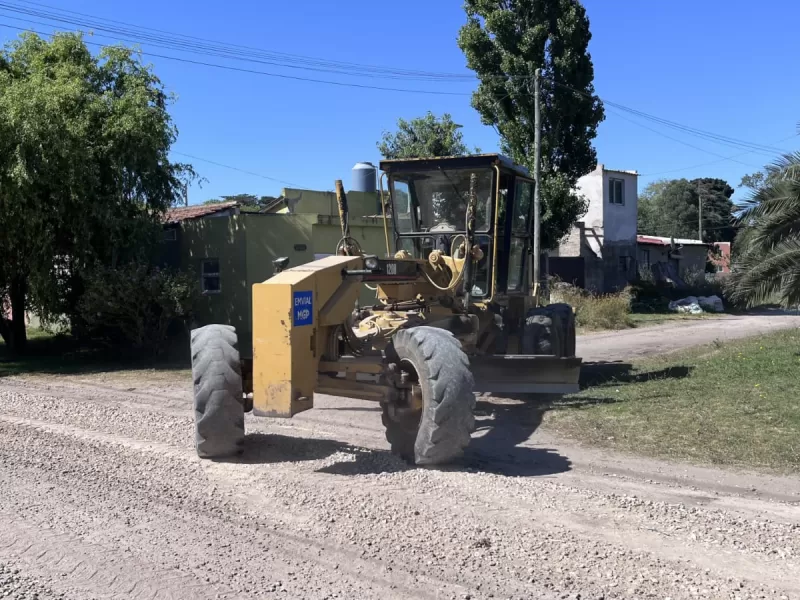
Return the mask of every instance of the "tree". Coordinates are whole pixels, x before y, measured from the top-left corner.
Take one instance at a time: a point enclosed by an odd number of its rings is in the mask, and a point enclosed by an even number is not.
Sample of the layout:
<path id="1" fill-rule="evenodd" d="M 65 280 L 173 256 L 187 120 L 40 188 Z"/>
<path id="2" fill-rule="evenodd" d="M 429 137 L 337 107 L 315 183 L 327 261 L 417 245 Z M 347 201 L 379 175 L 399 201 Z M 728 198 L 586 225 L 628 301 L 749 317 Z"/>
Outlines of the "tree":
<path id="1" fill-rule="evenodd" d="M 397 132 L 384 131 L 381 139 L 377 144 L 378 149 L 384 158 L 389 159 L 459 156 L 468 154 L 470 150 L 463 141 L 461 126 L 453 122 L 451 115 L 446 112 L 440 119 L 429 111 L 425 116 L 412 119 L 408 121 L 401 118 L 397 120 Z M 479 149 L 475 148 L 474 152 L 479 153 Z"/>
<path id="2" fill-rule="evenodd" d="M 170 162 L 168 153 L 178 134 L 166 109 L 172 100 L 150 68 L 143 65 L 131 50 L 121 47 L 104 48 L 93 57 L 78 34 L 56 34 L 49 42 L 33 34 L 25 34 L 0 52 L 0 232 L 0 257 L 0 295 L 12 305 L 13 322 L 0 321 L 0 333 L 16 352 L 25 349 L 24 314 L 31 307 L 45 317 L 64 313 L 74 315 L 86 273 L 98 265 L 112 267 L 145 256 L 156 241 L 163 213 L 181 194 L 186 181 L 195 175 L 190 166 Z"/>
<path id="3" fill-rule="evenodd" d="M 668 237 L 696 239 L 698 234 L 698 210 L 699 196 L 696 186 L 685 179 L 654 182 L 648 185 L 639 196 L 638 211 L 638 231 L 642 234 Z"/>
<path id="4" fill-rule="evenodd" d="M 750 307 L 775 301 L 786 307 L 797 307 L 800 302 L 800 152 L 786 156 L 767 168 L 753 195 L 745 204 L 738 218 L 739 224 L 745 228 L 738 241 L 740 249 L 727 285 L 729 298 L 736 303 Z"/>
<path id="5" fill-rule="evenodd" d="M 459 32 L 458 43 L 467 58 L 467 66 L 476 72 L 480 83 L 472 98 L 472 105 L 479 113 L 484 124 L 493 126 L 501 137 L 501 149 L 517 162 L 533 170 L 535 126 L 534 97 L 534 76 L 536 69 L 542 68 L 542 124 L 541 147 L 542 201 L 542 248 L 553 248 L 586 210 L 586 201 L 573 191 L 578 178 L 596 167 L 596 152 L 592 145 L 599 124 L 604 118 L 603 107 L 593 88 L 593 64 L 587 49 L 591 36 L 585 9 L 577 0 L 465 0 L 467 22 Z"/>
<path id="6" fill-rule="evenodd" d="M 656 181 L 648 185 L 639 196 L 638 211 L 638 232 L 644 234 L 680 238 L 697 239 L 699 234 L 699 207 L 702 200 L 703 220 L 703 240 L 708 242 L 717 241 L 732 241 L 736 233 L 733 215 L 733 204 L 730 199 L 734 191 L 724 180 L 711 178 L 702 178 L 689 181 L 685 179 Z"/>
<path id="7" fill-rule="evenodd" d="M 736 235 L 735 220 L 733 215 L 734 205 L 731 198 L 735 190 L 724 180 L 716 178 L 700 178 L 689 181 L 697 189 L 699 200 L 702 204 L 703 241 L 712 242 L 732 242 Z"/>

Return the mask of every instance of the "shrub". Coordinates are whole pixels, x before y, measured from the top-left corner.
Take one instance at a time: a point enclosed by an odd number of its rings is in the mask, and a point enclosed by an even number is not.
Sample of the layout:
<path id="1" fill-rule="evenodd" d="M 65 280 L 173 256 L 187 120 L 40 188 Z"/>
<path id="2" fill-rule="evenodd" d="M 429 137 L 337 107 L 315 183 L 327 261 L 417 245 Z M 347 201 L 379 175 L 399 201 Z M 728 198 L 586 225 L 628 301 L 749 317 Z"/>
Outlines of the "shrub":
<path id="1" fill-rule="evenodd" d="M 631 289 L 627 288 L 615 294 L 595 295 L 580 288 L 559 283 L 552 294 L 552 300 L 567 303 L 574 307 L 577 325 L 589 329 L 623 329 L 631 326 L 630 317 L 633 294 Z"/>
<path id="2" fill-rule="evenodd" d="M 133 264 L 117 269 L 100 268 L 93 271 L 85 281 L 85 290 L 78 305 L 81 334 L 90 339 L 120 348 L 161 353 L 165 348 L 170 332 L 185 332 L 195 304 L 199 296 L 199 290 L 193 277 L 175 270 L 155 268 L 140 264 Z"/>

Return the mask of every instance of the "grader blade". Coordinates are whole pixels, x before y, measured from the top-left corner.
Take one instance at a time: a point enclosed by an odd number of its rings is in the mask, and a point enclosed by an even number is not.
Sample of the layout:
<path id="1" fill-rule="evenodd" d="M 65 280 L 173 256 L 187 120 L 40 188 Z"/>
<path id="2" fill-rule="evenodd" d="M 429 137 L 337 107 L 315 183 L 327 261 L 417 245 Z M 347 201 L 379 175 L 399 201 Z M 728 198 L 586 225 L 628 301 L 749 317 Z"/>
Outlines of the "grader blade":
<path id="1" fill-rule="evenodd" d="M 581 363 L 581 359 L 576 357 L 566 358 L 544 355 L 494 355 L 471 357 L 471 368 L 475 382 L 475 392 L 500 394 L 507 393 L 553 394 L 569 394 L 578 392 Z"/>

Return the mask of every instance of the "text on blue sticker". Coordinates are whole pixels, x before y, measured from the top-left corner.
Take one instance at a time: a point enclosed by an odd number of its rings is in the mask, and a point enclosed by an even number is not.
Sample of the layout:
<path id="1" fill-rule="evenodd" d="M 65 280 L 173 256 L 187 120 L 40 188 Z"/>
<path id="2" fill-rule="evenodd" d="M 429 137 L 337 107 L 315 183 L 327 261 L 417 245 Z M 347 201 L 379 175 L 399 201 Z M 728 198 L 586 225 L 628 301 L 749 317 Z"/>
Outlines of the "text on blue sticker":
<path id="1" fill-rule="evenodd" d="M 311 325 L 313 321 L 313 295 L 312 291 L 295 291 L 293 294 L 293 326 L 300 326 Z"/>

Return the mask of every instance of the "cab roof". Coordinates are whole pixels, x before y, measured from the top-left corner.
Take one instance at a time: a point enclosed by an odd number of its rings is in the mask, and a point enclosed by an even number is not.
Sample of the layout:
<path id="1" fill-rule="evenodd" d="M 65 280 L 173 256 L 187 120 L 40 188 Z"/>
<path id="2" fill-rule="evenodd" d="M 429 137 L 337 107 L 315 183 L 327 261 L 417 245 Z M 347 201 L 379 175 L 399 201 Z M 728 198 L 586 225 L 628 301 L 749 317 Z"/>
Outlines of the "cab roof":
<path id="1" fill-rule="evenodd" d="M 525 167 L 515 163 L 509 158 L 503 155 L 495 153 L 496 154 L 479 154 L 460 156 L 446 157 L 402 159 L 381 160 L 380 169 L 388 174 L 415 171 L 446 169 L 490 168 L 496 165 L 502 169 L 510 171 L 517 175 L 528 178 L 532 177 Z"/>

